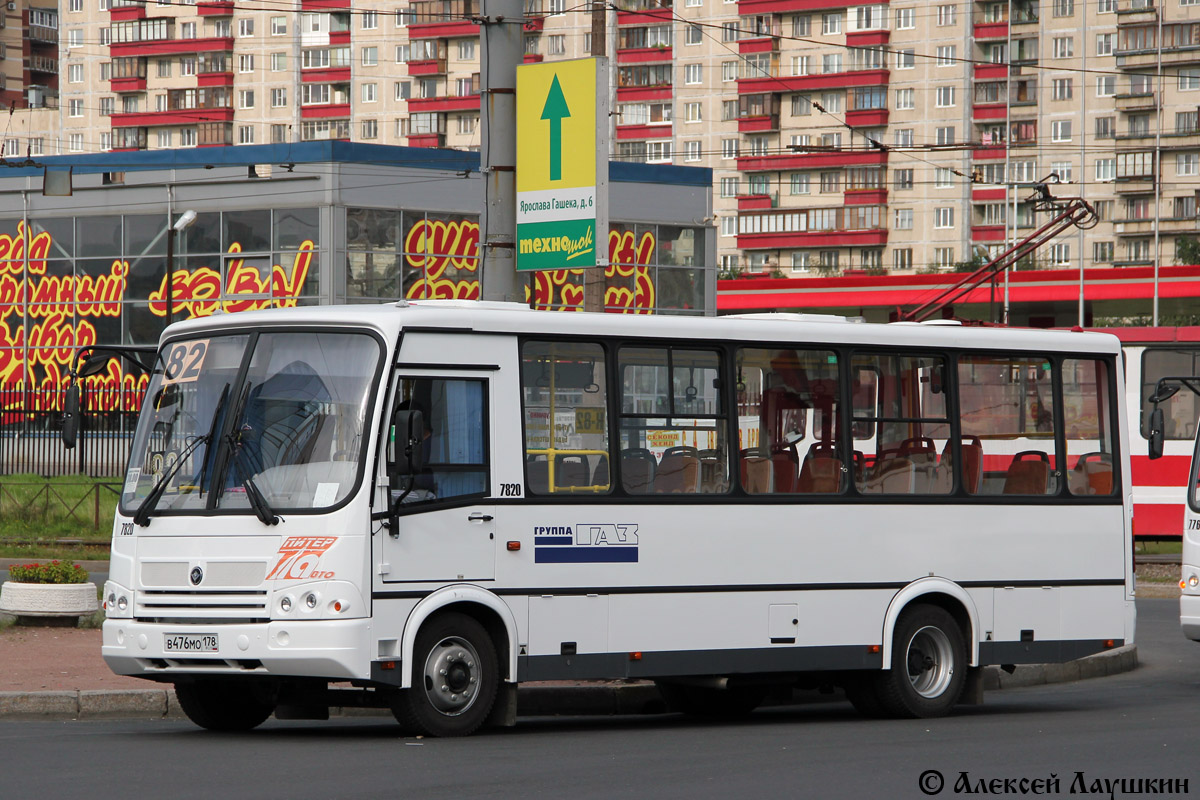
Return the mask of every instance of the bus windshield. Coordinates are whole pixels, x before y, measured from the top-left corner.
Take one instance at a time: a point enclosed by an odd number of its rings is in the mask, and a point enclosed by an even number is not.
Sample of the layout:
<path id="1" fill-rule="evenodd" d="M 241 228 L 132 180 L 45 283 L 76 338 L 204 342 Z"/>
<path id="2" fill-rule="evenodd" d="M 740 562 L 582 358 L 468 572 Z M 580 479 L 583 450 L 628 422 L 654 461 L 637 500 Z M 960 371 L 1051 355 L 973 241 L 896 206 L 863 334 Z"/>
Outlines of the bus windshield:
<path id="1" fill-rule="evenodd" d="M 274 511 L 329 508 L 346 499 L 357 483 L 371 395 L 380 364 L 380 345 L 370 334 L 312 331 L 229 335 L 172 341 L 162 352 L 148 386 L 121 501 L 124 513 L 135 513 L 148 499 L 154 513 L 222 509 L 250 511 L 256 490 Z"/>

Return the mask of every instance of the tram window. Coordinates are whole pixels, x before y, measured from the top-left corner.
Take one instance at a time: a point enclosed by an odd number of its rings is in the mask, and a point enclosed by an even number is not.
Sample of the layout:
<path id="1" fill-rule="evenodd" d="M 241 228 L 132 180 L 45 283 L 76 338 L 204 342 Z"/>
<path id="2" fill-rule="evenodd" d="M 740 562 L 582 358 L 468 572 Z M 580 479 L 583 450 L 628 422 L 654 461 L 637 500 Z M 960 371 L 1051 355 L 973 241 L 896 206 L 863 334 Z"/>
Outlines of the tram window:
<path id="1" fill-rule="evenodd" d="M 680 348 L 625 347 L 619 352 L 619 373 L 621 385 L 620 452 L 618 470 L 624 490 L 630 494 L 723 493 L 729 488 L 725 411 L 723 407 L 720 356 L 716 351 Z"/>
<path id="2" fill-rule="evenodd" d="M 1141 389 L 1141 433 L 1144 439 L 1149 437 L 1149 423 L 1153 405 L 1148 399 L 1156 390 L 1157 381 L 1162 377 L 1200 375 L 1200 349 L 1188 348 L 1152 348 L 1146 350 L 1143 356 L 1143 375 Z M 1192 440 L 1196 432 L 1196 421 L 1200 415 L 1200 397 L 1189 391 L 1181 391 L 1160 405 L 1164 413 L 1164 438 L 1170 440 Z"/>
<path id="3" fill-rule="evenodd" d="M 611 489 L 605 357 L 601 345 L 588 343 L 528 341 L 522 345 L 521 371 L 524 407 L 526 478 L 529 493 L 535 495 L 588 494 L 607 493 Z"/>
<path id="4" fill-rule="evenodd" d="M 861 460 L 856 456 L 855 482 L 859 492 L 866 494 L 946 494 L 952 490 L 951 464 L 942 462 L 949 431 L 945 386 L 946 362 L 942 356 L 923 355 L 858 354 L 851 359 L 851 375 L 855 392 L 852 417 L 856 430 L 873 430 L 873 437 L 855 444 L 862 452 Z M 859 387 L 874 385 L 874 392 L 862 392 Z"/>
<path id="5" fill-rule="evenodd" d="M 964 485 L 968 493 L 987 495 L 1046 495 L 1058 492 L 1058 468 L 1055 451 L 1053 370 L 1050 358 L 968 355 L 958 361 L 958 386 L 961 423 Z"/>
<path id="6" fill-rule="evenodd" d="M 737 378 L 739 449 L 739 475 L 742 487 L 747 493 L 838 493 L 844 488 L 850 455 L 842 445 L 838 417 L 841 411 L 837 356 L 831 351 L 745 348 L 737 352 Z"/>
<path id="7" fill-rule="evenodd" d="M 1085 496 L 1112 495 L 1115 490 L 1113 449 L 1111 423 L 1112 412 L 1108 363 L 1091 359 L 1064 359 L 1062 366 L 1062 390 L 1067 462 L 1067 483 L 1071 494 Z"/>

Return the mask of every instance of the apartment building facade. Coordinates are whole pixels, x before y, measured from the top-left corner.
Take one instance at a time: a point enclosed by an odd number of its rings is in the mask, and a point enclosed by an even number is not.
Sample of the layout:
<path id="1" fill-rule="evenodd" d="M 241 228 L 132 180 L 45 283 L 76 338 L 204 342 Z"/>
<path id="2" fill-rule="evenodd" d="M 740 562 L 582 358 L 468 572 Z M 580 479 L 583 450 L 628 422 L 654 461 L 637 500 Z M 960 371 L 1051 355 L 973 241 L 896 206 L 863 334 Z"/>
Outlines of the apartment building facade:
<path id="1" fill-rule="evenodd" d="M 609 17 L 606 50 L 612 62 L 613 156 L 622 160 L 712 167 L 718 259 L 723 270 L 777 271 L 793 276 L 941 270 L 986 257 L 1040 224 L 1028 202 L 1032 183 L 1055 174 L 1055 195 L 1080 195 L 1096 206 L 1102 222 L 1089 232 L 1069 230 L 1038 254 L 1037 267 L 1086 268 L 1174 262 L 1177 237 L 1196 235 L 1196 190 L 1200 185 L 1200 0 L 975 0 L 874 3 L 816 0 L 627 0 Z M 301 0 L 298 6 L 236 4 L 228 0 L 64 0 L 58 25 L 61 69 L 56 114 L 28 118 L 26 137 L 6 133 L 5 152 L 25 153 L 37 138 L 44 153 L 297 142 L 332 138 L 383 144 L 478 149 L 480 102 L 479 0 Z M 523 21 L 526 62 L 584 57 L 593 52 L 590 10 L 561 0 L 528 0 Z"/>

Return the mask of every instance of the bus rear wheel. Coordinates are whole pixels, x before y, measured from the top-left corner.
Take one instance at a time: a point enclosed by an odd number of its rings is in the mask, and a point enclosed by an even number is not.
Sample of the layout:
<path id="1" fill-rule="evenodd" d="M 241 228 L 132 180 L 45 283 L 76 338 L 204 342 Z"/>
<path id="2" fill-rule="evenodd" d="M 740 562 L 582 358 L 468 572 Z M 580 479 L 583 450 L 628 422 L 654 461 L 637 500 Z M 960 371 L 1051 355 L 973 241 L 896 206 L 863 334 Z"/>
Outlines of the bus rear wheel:
<path id="1" fill-rule="evenodd" d="M 207 678 L 175 684 L 175 692 L 181 708 L 189 719 L 197 725 L 208 730 L 229 732 L 248 731 L 260 725 L 274 712 L 277 701 L 276 687 L 267 681 L 218 679 Z"/>
<path id="2" fill-rule="evenodd" d="M 756 685 L 719 688 L 656 681 L 656 685 L 669 710 L 692 716 L 714 718 L 730 718 L 744 716 L 756 709 L 765 699 L 769 687 Z"/>
<path id="3" fill-rule="evenodd" d="M 488 717 L 496 698 L 499 681 L 499 667 L 494 645 L 484 628 L 474 619 L 461 613 L 447 613 L 436 617 L 425 624 L 417 635 L 413 655 L 411 688 L 398 693 L 392 703 L 393 715 L 405 730 L 423 735 L 442 737 L 465 736 L 475 732 Z"/>
<path id="4" fill-rule="evenodd" d="M 900 717 L 925 718 L 945 715 L 956 705 L 963 691 L 968 669 L 964 634 L 952 616 L 944 608 L 928 605 L 918 605 L 904 611 L 899 617 L 894 632 L 890 669 L 880 674 L 878 682 L 879 701 L 890 715 Z"/>

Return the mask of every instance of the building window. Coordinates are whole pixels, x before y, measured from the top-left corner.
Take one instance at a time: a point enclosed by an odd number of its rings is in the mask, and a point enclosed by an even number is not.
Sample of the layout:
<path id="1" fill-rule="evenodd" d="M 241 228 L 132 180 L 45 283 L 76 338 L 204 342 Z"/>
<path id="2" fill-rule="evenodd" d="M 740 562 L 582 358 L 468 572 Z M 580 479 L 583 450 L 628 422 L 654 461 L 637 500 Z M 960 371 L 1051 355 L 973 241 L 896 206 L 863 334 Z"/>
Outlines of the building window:
<path id="1" fill-rule="evenodd" d="M 934 227 L 937 229 L 944 229 L 953 228 L 954 224 L 954 207 L 935 207 L 934 212 Z"/>
<path id="2" fill-rule="evenodd" d="M 1073 58 L 1073 37 L 1055 37 L 1052 41 L 1052 48 L 1053 58 L 1058 59 Z"/>
<path id="3" fill-rule="evenodd" d="M 1190 68 L 1180 68 L 1178 75 L 1178 89 L 1182 91 L 1190 91 L 1200 89 L 1200 69 Z"/>
<path id="4" fill-rule="evenodd" d="M 1053 17 L 1066 17 L 1073 16 L 1074 12 L 1074 0 L 1053 0 Z"/>
<path id="5" fill-rule="evenodd" d="M 69 150 L 75 152 L 82 151 L 84 147 L 83 140 L 83 134 L 79 133 L 73 133 L 69 135 Z"/>
<path id="6" fill-rule="evenodd" d="M 1096 182 L 1110 182 L 1116 179 L 1116 162 L 1115 158 L 1103 158 L 1097 160 L 1094 166 Z"/>
<path id="7" fill-rule="evenodd" d="M 1100 241 L 1098 242 L 1093 242 L 1093 261 L 1097 263 L 1109 263 L 1113 261 L 1114 257 L 1114 242 L 1110 241 Z"/>
<path id="8" fill-rule="evenodd" d="M 254 90 L 239 90 L 239 108 L 244 109 L 249 109 L 254 108 L 255 101 Z"/>
<path id="9" fill-rule="evenodd" d="M 457 130 L 459 134 L 474 134 L 479 121 L 479 117 L 474 114 L 463 114 L 457 116 Z"/>
<path id="10" fill-rule="evenodd" d="M 270 20 L 270 28 L 272 36 L 281 36 L 287 34 L 287 20 L 286 16 L 272 16 Z"/>
<path id="11" fill-rule="evenodd" d="M 1057 175 L 1060 181 L 1064 183 L 1071 183 L 1073 170 L 1071 162 L 1065 161 L 1053 161 L 1051 164 L 1051 172 Z"/>
<path id="12" fill-rule="evenodd" d="M 827 53 L 822 56 L 822 70 L 823 74 L 835 74 L 843 71 L 843 59 L 841 53 Z"/>
<path id="13" fill-rule="evenodd" d="M 1108 97 L 1116 94 L 1116 76 L 1111 75 L 1097 77 L 1096 95 L 1099 97 Z"/>
<path id="14" fill-rule="evenodd" d="M 101 97 L 99 100 L 99 112 L 101 116 L 110 116 L 114 113 L 115 105 L 115 98 L 111 97 Z"/>
<path id="15" fill-rule="evenodd" d="M 287 88 L 273 88 L 271 91 L 271 107 L 276 108 L 285 107 L 287 104 Z"/>
<path id="16" fill-rule="evenodd" d="M 842 13 L 837 12 L 827 13 L 822 15 L 822 33 L 826 35 L 840 34 L 841 30 Z"/>
<path id="17" fill-rule="evenodd" d="M 937 67 L 949 67 L 954 66 L 956 59 L 956 48 L 951 44 L 946 46 L 938 46 L 936 50 L 936 63 Z"/>
<path id="18" fill-rule="evenodd" d="M 254 70 L 254 56 L 251 54 L 239 55 L 239 73 L 252 73 Z"/>
<path id="19" fill-rule="evenodd" d="M 934 251 L 933 267 L 945 270 L 952 268 L 954 264 L 954 248 L 950 247 L 935 247 Z"/>
<path id="20" fill-rule="evenodd" d="M 1056 266 L 1069 266 L 1071 262 L 1070 253 L 1070 243 L 1053 243 L 1050 248 L 1050 259 L 1052 264 Z"/>
<path id="21" fill-rule="evenodd" d="M 913 186 L 914 169 L 910 168 L 892 170 L 893 174 L 893 185 L 896 190 L 911 190 Z"/>
<path id="22" fill-rule="evenodd" d="M 172 132 L 169 130 L 159 130 L 157 133 L 157 146 L 161 148 L 168 148 L 172 146 Z"/>
<path id="23" fill-rule="evenodd" d="M 1096 54 L 1101 56 L 1106 55 L 1111 55 L 1113 51 L 1113 40 L 1114 34 L 1108 33 L 1103 34 L 1098 34 L 1096 40 Z"/>
<path id="24" fill-rule="evenodd" d="M 361 101 L 364 103 L 374 103 L 377 99 L 375 83 L 365 83 L 361 85 Z"/>
<path id="25" fill-rule="evenodd" d="M 566 51 L 564 35 L 549 35 L 547 38 L 547 53 L 550 55 L 564 55 Z"/>
<path id="26" fill-rule="evenodd" d="M 935 105 L 940 108 L 955 107 L 955 86 L 937 86 L 935 94 Z"/>
<path id="27" fill-rule="evenodd" d="M 701 142 L 697 141 L 687 141 L 685 144 L 685 161 L 693 162 L 697 162 L 701 160 Z"/>
<path id="28" fill-rule="evenodd" d="M 397 45 L 395 49 L 395 63 L 404 63 L 411 60 L 411 45 L 407 44 L 402 45 Z"/>
<path id="29" fill-rule="evenodd" d="M 841 191 L 840 173 L 836 171 L 820 172 L 820 193 L 837 193 Z"/>
<path id="30" fill-rule="evenodd" d="M 273 124 L 270 126 L 271 132 L 271 143 L 276 144 L 285 143 L 287 140 L 288 125 L 284 124 Z"/>
<path id="31" fill-rule="evenodd" d="M 811 115 L 812 111 L 811 97 L 808 95 L 801 95 L 797 94 L 792 96 L 791 101 L 791 112 L 792 116 L 806 116 Z"/>
<path id="32" fill-rule="evenodd" d="M 270 53 L 270 59 L 271 71 L 274 72 L 286 71 L 286 53 Z"/>
<path id="33" fill-rule="evenodd" d="M 735 236 L 737 232 L 737 217 L 731 216 L 725 216 L 721 218 L 720 235 L 724 237 Z"/>
<path id="34" fill-rule="evenodd" d="M 663 163 L 670 162 L 672 158 L 672 142 L 668 140 L 666 141 L 652 141 L 646 142 L 646 163 Z"/>
<path id="35" fill-rule="evenodd" d="M 378 135 L 378 122 L 374 119 L 362 120 L 361 129 L 361 138 L 367 140 L 376 139 Z"/>
<path id="36" fill-rule="evenodd" d="M 735 138 L 730 139 L 722 139 L 722 159 L 736 159 L 738 156 L 738 146 L 739 140 Z"/>
<path id="37" fill-rule="evenodd" d="M 941 189 L 944 188 L 952 188 L 954 184 L 954 177 L 951 169 L 944 167 L 935 167 L 935 188 Z"/>
<path id="38" fill-rule="evenodd" d="M 952 4 L 937 6 L 937 26 L 953 26 L 956 22 L 956 6 Z"/>
<path id="39" fill-rule="evenodd" d="M 794 16 L 792 20 L 792 37 L 806 37 L 811 35 L 811 23 L 812 19 L 810 15 L 805 14 Z"/>
<path id="40" fill-rule="evenodd" d="M 241 38 L 248 38 L 254 36 L 254 18 L 248 17 L 239 20 L 238 27 L 238 36 Z"/>
<path id="41" fill-rule="evenodd" d="M 690 123 L 702 121 L 702 104 L 698 102 L 690 102 L 685 104 L 685 121 Z"/>
<path id="42" fill-rule="evenodd" d="M 68 117 L 83 117 L 83 103 L 82 99 L 70 99 L 68 102 Z"/>
<path id="43" fill-rule="evenodd" d="M 911 147 L 914 143 L 914 129 L 901 129 L 899 128 L 894 130 L 894 145 L 900 147 Z"/>
<path id="44" fill-rule="evenodd" d="M 180 25 L 180 39 L 193 39 L 197 38 L 197 26 L 195 22 L 185 22 Z"/>
<path id="45" fill-rule="evenodd" d="M 811 178 L 810 173 L 804 172 L 799 172 L 790 174 L 790 193 L 793 195 L 806 195 L 810 194 L 811 188 L 810 184 Z"/>
<path id="46" fill-rule="evenodd" d="M 197 143 L 197 130 L 194 128 L 184 128 L 180 130 L 180 140 L 181 146 L 188 147 L 194 147 Z"/>
<path id="47" fill-rule="evenodd" d="M 1052 142 L 1069 142 L 1072 138 L 1072 120 L 1054 120 L 1051 125 Z"/>
<path id="48" fill-rule="evenodd" d="M 363 67 L 376 66 L 378 62 L 378 48 L 374 46 L 361 48 L 361 63 Z"/>
<path id="49" fill-rule="evenodd" d="M 701 64 L 687 64 L 685 67 L 685 83 L 689 85 L 696 85 L 702 83 L 703 68 Z"/>
<path id="50" fill-rule="evenodd" d="M 914 89 L 899 89 L 895 91 L 895 106 L 896 110 L 912 110 L 915 108 Z"/>
<path id="51" fill-rule="evenodd" d="M 1073 80 L 1068 77 L 1063 79 L 1052 79 L 1052 99 L 1057 101 L 1073 99 Z M 1116 76 L 1107 76 L 1115 78 Z"/>
<path id="52" fill-rule="evenodd" d="M 394 85 L 394 99 L 398 101 L 406 101 L 410 99 L 411 95 L 411 81 L 396 81 Z"/>
<path id="53" fill-rule="evenodd" d="M 463 39 L 458 42 L 457 52 L 458 50 L 458 60 L 463 61 L 474 61 L 476 49 L 475 47 L 476 43 L 474 39 Z"/>
<path id="54" fill-rule="evenodd" d="M 1100 139 L 1109 139 L 1115 137 L 1115 117 L 1100 117 L 1096 119 L 1095 132 L 1095 138 Z"/>
<path id="55" fill-rule="evenodd" d="M 720 179 L 720 196 L 723 198 L 728 198 L 737 197 L 739 190 L 739 178 L 733 177 L 725 177 Z"/>
<path id="56" fill-rule="evenodd" d="M 913 226 L 913 209 L 907 208 L 897 208 L 895 211 L 893 228 L 896 230 L 911 230 Z"/>
<path id="57" fill-rule="evenodd" d="M 913 252 L 911 248 L 902 248 L 893 251 L 893 269 L 900 270 L 911 270 L 913 267 Z"/>
<path id="58" fill-rule="evenodd" d="M 254 144 L 255 139 L 253 126 L 238 126 L 238 144 L 243 145 Z"/>
<path id="59" fill-rule="evenodd" d="M 935 144 L 940 145 L 951 145 L 955 143 L 955 130 L 954 126 L 945 126 L 935 128 Z"/>
<path id="60" fill-rule="evenodd" d="M 727 82 L 736 81 L 738 77 L 738 69 L 736 61 L 724 61 L 722 64 L 722 82 Z"/>
<path id="61" fill-rule="evenodd" d="M 68 82 L 73 84 L 76 83 L 83 83 L 83 64 L 70 64 L 68 67 Z"/>
<path id="62" fill-rule="evenodd" d="M 1176 170 L 1178 176 L 1195 176 L 1200 173 L 1197 168 L 1200 166 L 1200 156 L 1196 153 L 1178 153 L 1176 156 Z"/>
<path id="63" fill-rule="evenodd" d="M 100 132 L 100 151 L 107 151 L 112 149 L 112 132 Z"/>
<path id="64" fill-rule="evenodd" d="M 361 22 L 361 30 L 372 30 L 378 28 L 378 16 L 376 11 L 372 10 L 359 11 Z"/>

